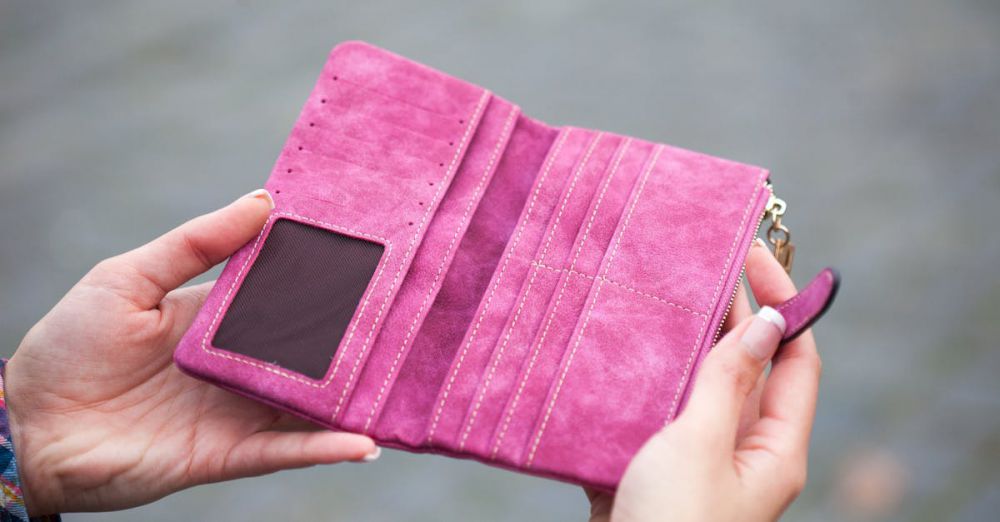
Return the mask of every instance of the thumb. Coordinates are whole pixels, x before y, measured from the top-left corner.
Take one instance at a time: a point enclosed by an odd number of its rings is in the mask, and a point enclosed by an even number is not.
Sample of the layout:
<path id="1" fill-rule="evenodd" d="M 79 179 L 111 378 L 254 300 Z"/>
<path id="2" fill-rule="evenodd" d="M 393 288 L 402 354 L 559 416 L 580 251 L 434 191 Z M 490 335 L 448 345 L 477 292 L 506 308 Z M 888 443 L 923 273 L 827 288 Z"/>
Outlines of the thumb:
<path id="1" fill-rule="evenodd" d="M 258 189 L 240 198 L 226 207 L 193 219 L 140 247 L 100 263 L 93 272 L 92 277 L 114 279 L 138 307 L 148 309 L 157 306 L 167 293 L 221 262 L 260 233 L 274 204 L 270 195 L 265 189 Z"/>
<path id="2" fill-rule="evenodd" d="M 742 321 L 717 344 L 706 358 L 700 371 L 685 413 L 695 424 L 708 427 L 709 431 L 734 441 L 744 403 L 775 352 L 785 329 L 785 320 L 775 309 L 765 306 L 759 310 L 757 314 Z"/>

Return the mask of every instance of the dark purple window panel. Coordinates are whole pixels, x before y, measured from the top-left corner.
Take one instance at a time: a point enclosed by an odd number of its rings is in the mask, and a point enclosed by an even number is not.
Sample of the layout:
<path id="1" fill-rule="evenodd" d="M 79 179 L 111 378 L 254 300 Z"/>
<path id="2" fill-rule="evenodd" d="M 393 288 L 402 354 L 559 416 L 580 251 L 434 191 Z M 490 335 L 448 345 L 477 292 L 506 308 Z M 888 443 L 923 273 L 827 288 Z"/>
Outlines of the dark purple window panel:
<path id="1" fill-rule="evenodd" d="M 325 375 L 384 251 L 383 245 L 290 220 L 280 219 L 275 222 L 260 251 L 224 317 L 213 340 L 215 347 L 271 363 L 314 379 L 320 379 Z"/>

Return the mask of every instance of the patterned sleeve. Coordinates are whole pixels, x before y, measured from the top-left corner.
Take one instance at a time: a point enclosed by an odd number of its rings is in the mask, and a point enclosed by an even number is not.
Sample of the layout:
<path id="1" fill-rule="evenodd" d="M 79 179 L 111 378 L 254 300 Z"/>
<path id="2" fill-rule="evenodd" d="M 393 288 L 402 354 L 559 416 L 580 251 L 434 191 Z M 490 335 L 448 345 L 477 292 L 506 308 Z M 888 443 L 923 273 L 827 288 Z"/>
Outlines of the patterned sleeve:
<path id="1" fill-rule="evenodd" d="M 3 471 L 0 480 L 0 522 L 55 521 L 61 520 L 58 515 L 53 515 L 41 517 L 28 517 L 23 498 L 11 434 L 8 414 L 6 404 L 6 396 L 3 378 L 4 378 L 7 360 L 0 358 L 0 467 Z"/>

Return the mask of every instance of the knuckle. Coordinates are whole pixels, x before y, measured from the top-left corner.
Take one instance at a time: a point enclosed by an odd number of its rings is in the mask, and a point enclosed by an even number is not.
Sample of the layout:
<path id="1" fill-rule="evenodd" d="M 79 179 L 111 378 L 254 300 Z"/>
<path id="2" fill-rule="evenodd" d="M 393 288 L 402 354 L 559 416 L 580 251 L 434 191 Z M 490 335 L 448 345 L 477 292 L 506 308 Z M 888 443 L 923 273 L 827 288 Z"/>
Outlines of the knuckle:
<path id="1" fill-rule="evenodd" d="M 719 371 L 724 381 L 730 385 L 734 391 L 739 391 L 749 389 L 756 381 L 755 377 L 750 370 L 749 365 L 738 358 L 734 357 L 722 361 L 720 365 Z"/>
<path id="2" fill-rule="evenodd" d="M 110 257 L 97 262 L 85 276 L 85 278 L 93 280 L 104 280 L 119 272 L 119 260 L 115 257 Z"/>

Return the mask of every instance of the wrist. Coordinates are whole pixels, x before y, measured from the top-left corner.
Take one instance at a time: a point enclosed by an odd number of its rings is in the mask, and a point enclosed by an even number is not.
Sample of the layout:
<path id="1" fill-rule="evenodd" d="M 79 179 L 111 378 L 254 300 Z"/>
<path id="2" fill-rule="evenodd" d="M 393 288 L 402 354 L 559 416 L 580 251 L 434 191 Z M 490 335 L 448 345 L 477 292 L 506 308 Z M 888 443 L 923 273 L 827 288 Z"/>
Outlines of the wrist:
<path id="1" fill-rule="evenodd" d="M 30 516 L 39 516 L 60 512 L 52 501 L 51 491 L 54 482 L 46 479 L 43 467 L 38 465 L 37 459 L 33 458 L 35 448 L 46 443 L 39 438 L 44 435 L 31 428 L 27 390 L 22 389 L 14 358 L 4 364 L 2 371 L 3 398 L 5 402 L 7 427 L 7 431 L 16 469 L 20 495 L 26 511 Z"/>

